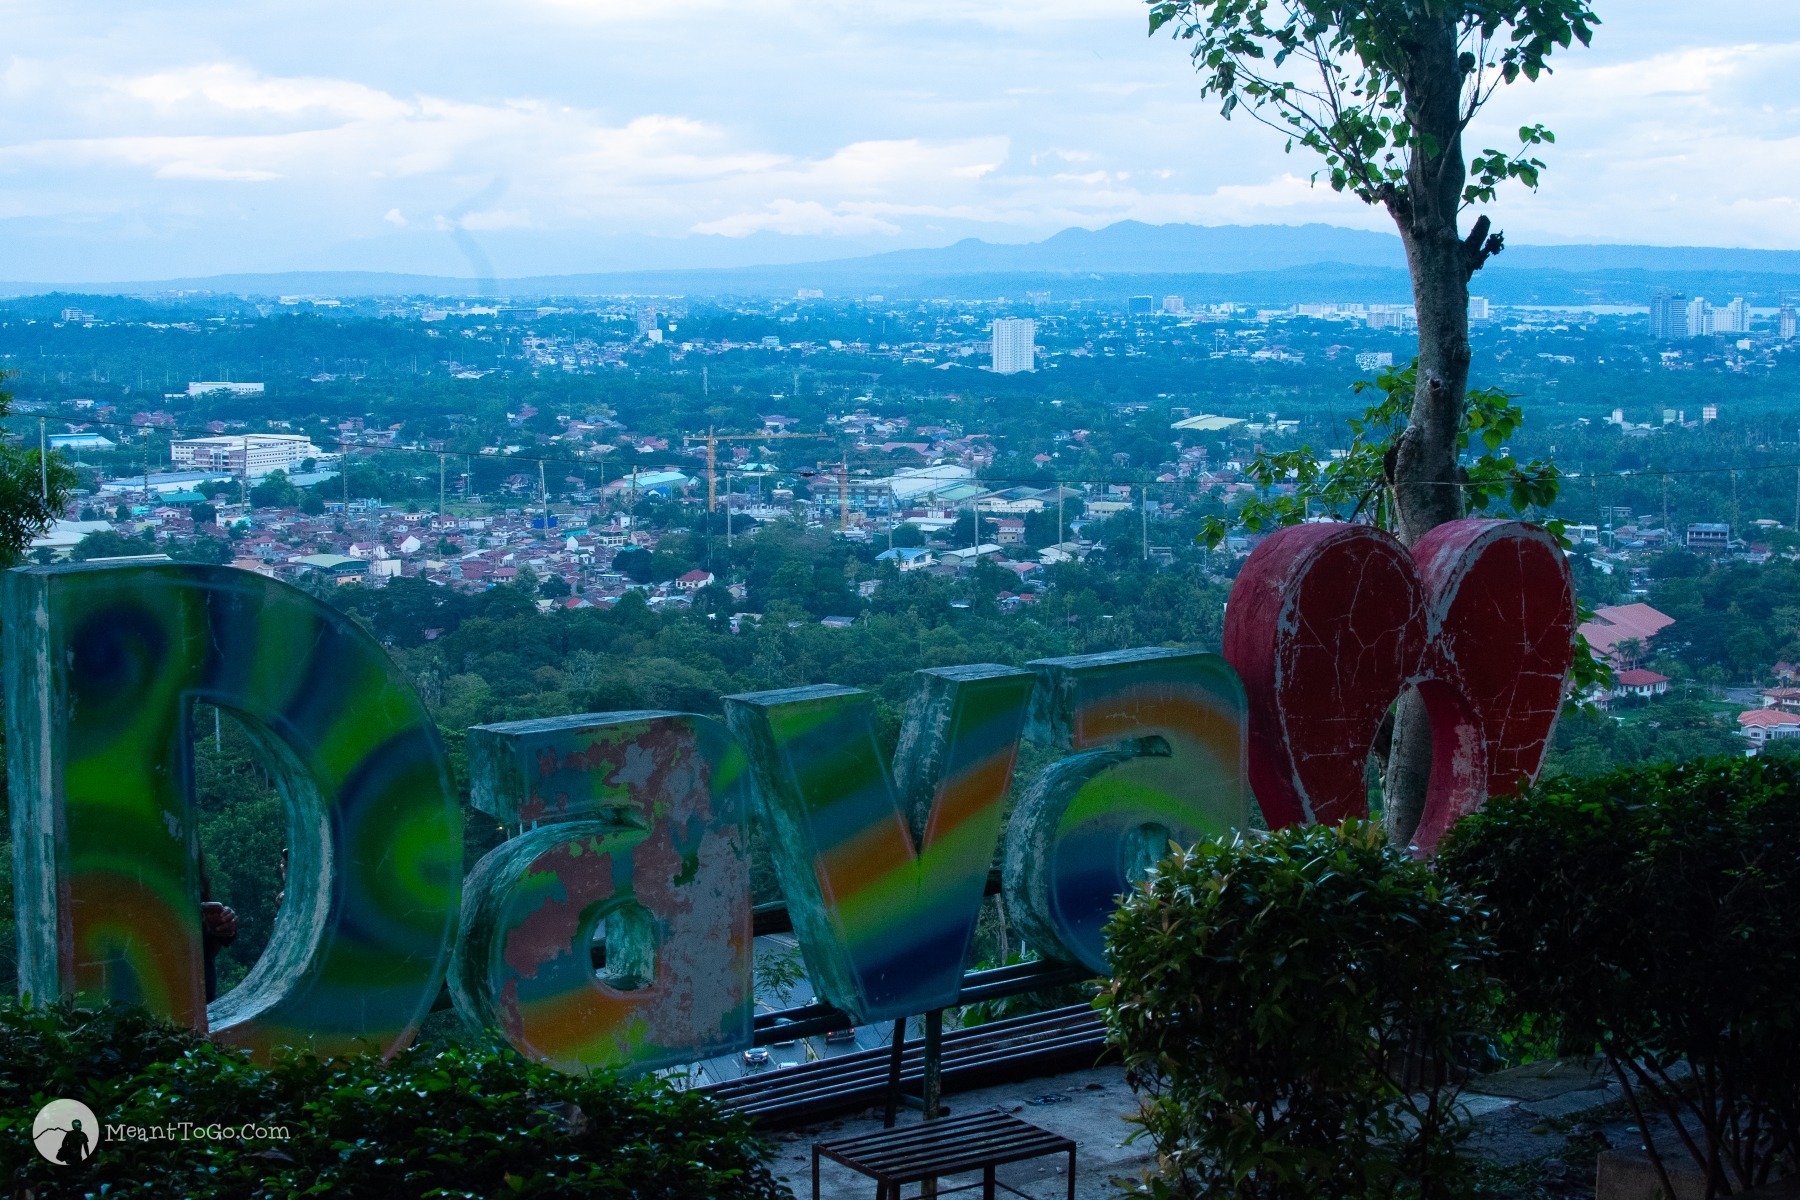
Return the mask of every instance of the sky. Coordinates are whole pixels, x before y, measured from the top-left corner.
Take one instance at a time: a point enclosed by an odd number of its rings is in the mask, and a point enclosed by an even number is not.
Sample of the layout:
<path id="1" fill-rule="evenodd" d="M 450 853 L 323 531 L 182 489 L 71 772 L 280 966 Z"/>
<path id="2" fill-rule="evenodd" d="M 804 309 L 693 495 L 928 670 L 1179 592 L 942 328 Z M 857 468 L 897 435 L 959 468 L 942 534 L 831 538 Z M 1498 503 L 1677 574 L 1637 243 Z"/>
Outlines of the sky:
<path id="1" fill-rule="evenodd" d="M 1317 163 L 1248 119 L 1223 120 L 1176 41 L 1147 36 L 1146 6 L 1136 0 L 685 0 L 431 0 L 106 0 L 0 0 L 0 280 L 52 282 L 139 280 L 281 270 L 374 270 L 497 276 L 814 260 L 949 243 L 965 236 L 1014 243 L 1126 219 L 1207 224 L 1335 224 L 1381 230 L 1385 215 L 1309 182 Z M 1560 56 L 1552 77 L 1502 90 L 1473 136 L 1476 148 L 1514 145 L 1520 123 L 1542 121 L 1558 134 L 1541 190 L 1510 189 L 1492 211 L 1512 240 L 1800 248 L 1800 26 L 1792 0 L 1594 0 L 1603 22 L 1592 48 Z"/>

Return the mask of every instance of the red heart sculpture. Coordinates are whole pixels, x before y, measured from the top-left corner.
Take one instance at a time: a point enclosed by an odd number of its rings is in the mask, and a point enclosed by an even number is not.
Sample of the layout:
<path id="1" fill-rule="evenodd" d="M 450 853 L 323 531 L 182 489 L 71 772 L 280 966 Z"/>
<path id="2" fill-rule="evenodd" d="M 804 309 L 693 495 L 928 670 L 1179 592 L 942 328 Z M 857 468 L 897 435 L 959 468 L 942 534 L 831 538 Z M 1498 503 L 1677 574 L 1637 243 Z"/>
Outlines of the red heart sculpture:
<path id="1" fill-rule="evenodd" d="M 1321 523 L 1286 528 L 1265 540 L 1242 568 L 1232 592 L 1226 619 L 1224 654 L 1243 679 L 1249 700 L 1249 767 L 1252 786 L 1271 828 L 1307 821 L 1333 822 L 1367 813 L 1365 762 L 1377 730 L 1393 699 L 1409 684 L 1418 688 L 1433 722 L 1433 767 L 1425 813 L 1413 842 L 1426 854 L 1459 817 L 1536 775 L 1554 725 L 1572 655 L 1576 607 L 1565 557 L 1548 533 L 1524 523 L 1469 519 L 1435 528 L 1410 554 L 1391 535 L 1367 526 Z"/>

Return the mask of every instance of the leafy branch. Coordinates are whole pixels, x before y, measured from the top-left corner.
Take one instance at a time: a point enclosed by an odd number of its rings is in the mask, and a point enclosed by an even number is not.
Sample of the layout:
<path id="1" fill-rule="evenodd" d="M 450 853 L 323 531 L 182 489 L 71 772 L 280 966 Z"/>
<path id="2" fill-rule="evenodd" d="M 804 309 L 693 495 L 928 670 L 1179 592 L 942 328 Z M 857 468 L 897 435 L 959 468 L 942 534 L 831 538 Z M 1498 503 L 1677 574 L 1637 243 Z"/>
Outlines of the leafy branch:
<path id="1" fill-rule="evenodd" d="M 1405 367 L 1388 369 L 1373 381 L 1358 381 L 1356 392 L 1377 391 L 1380 397 L 1361 414 L 1346 421 L 1353 437 L 1348 449 L 1322 460 L 1311 447 L 1257 455 L 1245 470 L 1258 492 L 1238 508 L 1232 518 L 1206 517 L 1196 540 L 1209 548 L 1218 548 L 1234 523 L 1255 534 L 1316 518 L 1369 523 L 1388 530 L 1394 527 L 1392 459 L 1408 420 L 1417 380 L 1417 359 Z M 1565 522 L 1542 513 L 1554 504 L 1560 491 L 1560 474 L 1554 463 L 1542 460 L 1521 462 L 1504 447 L 1523 424 L 1523 411 L 1513 395 L 1498 389 L 1469 390 L 1456 446 L 1463 464 L 1455 481 L 1462 487 L 1463 515 L 1502 514 L 1525 519 L 1537 509 L 1541 524 L 1567 547 Z"/>
<path id="2" fill-rule="evenodd" d="M 1302 145 L 1322 156 L 1329 185 L 1400 215 L 1410 210 L 1414 184 L 1448 179 L 1444 172 L 1462 169 L 1460 137 L 1499 85 L 1542 75 L 1554 50 L 1588 43 L 1599 20 L 1585 0 L 1452 0 L 1451 4 L 1350 0 L 1150 0 L 1149 33 L 1168 29 L 1177 39 L 1194 43 L 1189 53 L 1202 77 L 1202 94 L 1221 97 L 1224 117 L 1240 110 L 1288 136 L 1287 149 Z M 1471 175 L 1461 193 L 1463 207 L 1492 200 L 1498 185 L 1512 179 L 1535 188 L 1544 165 L 1530 151 L 1555 139 L 1541 124 L 1521 127 L 1519 150 L 1484 150 L 1467 164 Z M 1441 65 L 1436 72 L 1417 69 L 1426 60 Z"/>
<path id="3" fill-rule="evenodd" d="M 1235 525 L 1250 533 L 1261 533 L 1315 519 L 1361 522 L 1392 531 L 1396 523 L 1392 471 L 1395 448 L 1407 423 L 1416 384 L 1418 363 L 1416 358 L 1405 367 L 1386 370 L 1376 379 L 1357 382 L 1355 391 L 1379 393 L 1376 402 L 1346 422 L 1353 436 L 1349 448 L 1324 460 L 1307 444 L 1293 450 L 1258 454 L 1245 470 L 1258 491 L 1227 517 L 1205 516 L 1195 541 L 1209 549 L 1218 549 Z M 1554 462 L 1537 459 L 1521 462 L 1506 446 L 1523 424 L 1523 411 L 1512 394 L 1490 387 L 1468 391 L 1457 441 L 1463 516 L 1484 515 L 1536 521 L 1568 551 L 1567 523 L 1548 512 L 1560 495 L 1561 475 Z M 1611 682 L 1612 673 L 1578 633 L 1572 671 L 1575 696 Z M 1578 616 L 1585 621 L 1593 613 L 1583 605 Z"/>

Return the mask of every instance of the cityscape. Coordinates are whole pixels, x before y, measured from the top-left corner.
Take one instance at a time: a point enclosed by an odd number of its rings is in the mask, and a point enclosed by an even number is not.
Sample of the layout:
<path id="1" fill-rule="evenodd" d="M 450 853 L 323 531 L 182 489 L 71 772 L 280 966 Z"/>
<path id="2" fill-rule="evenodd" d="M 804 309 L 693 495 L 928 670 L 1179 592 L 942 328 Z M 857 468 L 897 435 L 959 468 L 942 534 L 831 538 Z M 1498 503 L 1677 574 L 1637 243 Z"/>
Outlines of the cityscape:
<path id="1" fill-rule="evenodd" d="M 112 1196 L 201 1200 L 840 1200 L 1007 1194 L 1040 1200 L 1780 1200 L 1800 1176 L 1800 184 L 1799 46 L 1769 0 L 1696 13 L 1666 0 L 1225 4 L 1201 0 L 650 6 L 551 0 L 509 6 L 63 6 L 20 0 L 0 81 L 0 745 L 0 1184 L 14 1200 Z"/>

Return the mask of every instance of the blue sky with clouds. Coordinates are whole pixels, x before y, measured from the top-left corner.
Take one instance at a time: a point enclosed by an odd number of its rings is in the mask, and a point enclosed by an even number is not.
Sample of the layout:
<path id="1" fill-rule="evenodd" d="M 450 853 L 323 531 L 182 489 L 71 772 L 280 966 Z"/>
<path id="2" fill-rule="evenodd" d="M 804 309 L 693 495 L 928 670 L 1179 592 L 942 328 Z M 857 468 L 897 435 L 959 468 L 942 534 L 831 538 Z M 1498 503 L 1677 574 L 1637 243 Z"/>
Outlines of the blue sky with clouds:
<path id="1" fill-rule="evenodd" d="M 471 275 L 470 246 L 498 275 L 812 259 L 944 243 L 966 236 L 1017 242 L 1114 221 L 1383 225 L 1384 217 L 1308 183 L 1312 160 L 1283 154 L 1279 137 L 1204 100 L 1180 45 L 1146 37 L 1145 6 L 1132 0 L 893 0 L 883 5 L 824 0 L 510 0 L 506 4 L 400 0 L 0 1 L 0 280 L 114 280 L 284 269 L 375 269 Z M 1800 26 L 1791 0 L 1596 0 L 1604 23 L 1593 49 L 1569 54 L 1551 79 L 1506 90 L 1476 141 L 1498 144 L 1524 120 L 1543 120 L 1560 135 L 1542 191 L 1508 193 L 1496 214 L 1512 238 L 1800 248 Z"/>

